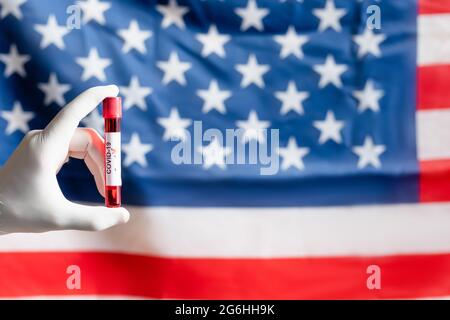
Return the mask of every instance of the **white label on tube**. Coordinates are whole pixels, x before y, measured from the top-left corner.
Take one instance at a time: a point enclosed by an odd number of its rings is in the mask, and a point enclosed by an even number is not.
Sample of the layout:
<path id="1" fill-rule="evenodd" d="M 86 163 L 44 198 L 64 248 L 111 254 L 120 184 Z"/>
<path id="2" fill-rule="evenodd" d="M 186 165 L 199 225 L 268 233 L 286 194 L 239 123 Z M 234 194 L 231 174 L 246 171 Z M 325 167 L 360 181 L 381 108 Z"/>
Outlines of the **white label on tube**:
<path id="1" fill-rule="evenodd" d="M 121 132 L 106 132 L 105 135 L 105 159 L 106 181 L 106 186 L 122 186 L 121 175 Z"/>

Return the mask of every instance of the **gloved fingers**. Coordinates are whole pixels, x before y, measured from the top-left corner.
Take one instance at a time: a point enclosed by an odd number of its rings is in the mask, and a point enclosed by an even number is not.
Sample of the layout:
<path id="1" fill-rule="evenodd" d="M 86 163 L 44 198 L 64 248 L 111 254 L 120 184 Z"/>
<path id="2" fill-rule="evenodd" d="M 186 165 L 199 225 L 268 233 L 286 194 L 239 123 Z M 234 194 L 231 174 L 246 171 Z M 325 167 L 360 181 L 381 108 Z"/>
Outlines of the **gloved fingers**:
<path id="1" fill-rule="evenodd" d="M 130 215 L 128 211 L 123 207 L 117 208 L 108 208 L 100 206 L 90 206 L 78 204 L 69 201 L 63 210 L 65 216 L 59 226 L 60 229 L 68 230 L 99 231 L 104 230 L 116 225 L 122 224 L 128 222 Z"/>
<path id="2" fill-rule="evenodd" d="M 71 102 L 56 115 L 43 131 L 47 139 L 51 144 L 55 143 L 59 148 L 68 146 L 71 140 L 75 130 L 78 126 L 80 121 L 99 105 L 102 100 L 107 97 L 114 97 L 118 95 L 119 91 L 118 87 L 114 85 L 107 86 L 100 86 L 91 88 L 85 91 Z"/>
<path id="3" fill-rule="evenodd" d="M 84 159 L 85 162 L 87 166 L 94 178 L 96 185 L 97 188 L 99 192 L 102 196 L 104 199 L 105 195 L 105 182 L 104 177 L 103 166 L 99 167 L 97 162 L 88 154 Z"/>
<path id="4" fill-rule="evenodd" d="M 94 177 L 96 184 L 98 190 L 103 197 L 105 196 L 104 191 L 105 187 L 104 178 L 104 141 L 103 139 L 96 130 L 89 128 L 77 128 L 69 145 L 69 156 L 79 159 L 83 159 L 91 173 Z"/>
<path id="5" fill-rule="evenodd" d="M 65 164 L 69 162 L 69 157 L 70 159 L 69 155 L 67 155 L 57 168 L 56 173 L 57 175 L 63 166 Z"/>

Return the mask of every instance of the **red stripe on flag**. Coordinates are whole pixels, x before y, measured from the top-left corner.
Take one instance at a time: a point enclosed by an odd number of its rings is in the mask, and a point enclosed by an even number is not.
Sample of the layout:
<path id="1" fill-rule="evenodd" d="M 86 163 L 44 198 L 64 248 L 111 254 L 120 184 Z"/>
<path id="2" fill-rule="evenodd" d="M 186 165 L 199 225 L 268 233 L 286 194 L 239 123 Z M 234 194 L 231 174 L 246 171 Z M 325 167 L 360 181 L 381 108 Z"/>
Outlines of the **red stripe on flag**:
<path id="1" fill-rule="evenodd" d="M 450 108 L 450 92 L 449 88 L 450 76 L 450 65 L 441 65 L 437 66 L 418 67 L 418 104 L 417 108 L 420 110 L 429 109 L 435 109 Z"/>
<path id="2" fill-rule="evenodd" d="M 383 257 L 300 258 L 270 259 L 251 259 L 163 258 L 112 253 L 94 253 L 64 252 L 30 253 L 0 253 L 0 296 L 6 297 L 62 295 L 115 295 L 138 296 L 155 298 L 224 299 L 341 299 L 411 298 L 445 296 L 450 295 L 450 254 L 418 255 Z M 67 275 L 66 268 L 70 265 L 78 265 L 81 269 L 81 290 L 67 290 L 66 285 Z M 368 276 L 366 270 L 369 265 L 378 265 L 381 269 L 381 290 L 369 290 L 366 285 Z"/>
<path id="3" fill-rule="evenodd" d="M 450 159 L 446 160 L 437 160 L 421 161 L 420 164 L 420 184 L 419 182 L 420 189 L 419 193 L 421 202 L 437 202 L 450 201 Z"/>
<path id="4" fill-rule="evenodd" d="M 450 0 L 419 0 L 419 14 L 432 14 L 445 13 L 449 13 L 450 11 Z"/>

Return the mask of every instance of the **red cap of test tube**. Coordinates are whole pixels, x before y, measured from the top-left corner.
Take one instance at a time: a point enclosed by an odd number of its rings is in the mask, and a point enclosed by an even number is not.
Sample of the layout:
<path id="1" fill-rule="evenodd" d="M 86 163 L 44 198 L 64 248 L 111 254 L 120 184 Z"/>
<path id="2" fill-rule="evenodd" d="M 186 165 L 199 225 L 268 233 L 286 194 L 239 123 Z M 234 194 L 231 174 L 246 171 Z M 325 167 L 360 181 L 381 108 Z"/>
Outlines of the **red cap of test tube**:
<path id="1" fill-rule="evenodd" d="M 103 100 L 103 117 L 106 118 L 121 118 L 122 116 L 122 102 L 120 97 L 108 97 Z"/>

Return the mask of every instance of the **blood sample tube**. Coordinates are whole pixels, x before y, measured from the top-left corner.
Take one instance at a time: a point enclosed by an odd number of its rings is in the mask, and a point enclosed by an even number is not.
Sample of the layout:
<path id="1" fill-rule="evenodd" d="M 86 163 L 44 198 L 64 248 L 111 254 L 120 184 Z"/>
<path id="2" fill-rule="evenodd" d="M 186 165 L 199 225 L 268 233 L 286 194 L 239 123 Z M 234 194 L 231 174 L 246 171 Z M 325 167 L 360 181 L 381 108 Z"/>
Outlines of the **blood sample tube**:
<path id="1" fill-rule="evenodd" d="M 120 97 L 108 97 L 103 100 L 103 115 L 105 122 L 105 151 L 104 155 L 105 163 L 105 205 L 108 207 L 119 207 L 121 204 L 121 187 L 122 183 L 121 178 L 121 130 L 122 106 Z"/>

